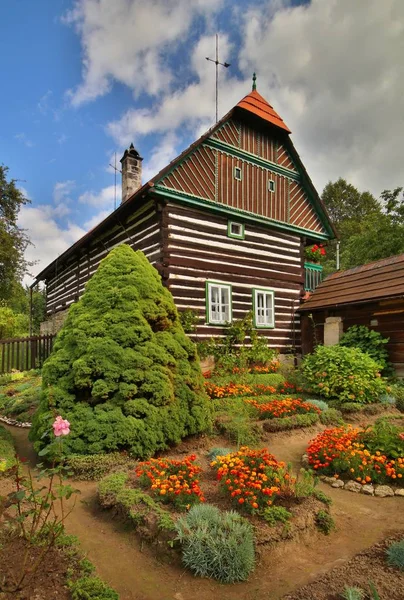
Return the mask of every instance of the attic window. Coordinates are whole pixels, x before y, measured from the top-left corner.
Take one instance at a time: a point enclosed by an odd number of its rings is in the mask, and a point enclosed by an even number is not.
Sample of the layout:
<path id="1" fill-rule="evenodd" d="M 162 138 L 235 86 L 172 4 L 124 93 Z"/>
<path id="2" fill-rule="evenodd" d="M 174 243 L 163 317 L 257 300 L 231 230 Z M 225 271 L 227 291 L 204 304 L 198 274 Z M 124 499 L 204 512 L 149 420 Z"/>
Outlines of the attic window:
<path id="1" fill-rule="evenodd" d="M 243 223 L 229 221 L 228 223 L 228 227 L 227 232 L 228 237 L 233 238 L 240 239 L 244 239 L 245 235 L 245 228 Z"/>
<path id="2" fill-rule="evenodd" d="M 239 167 L 235 167 L 234 170 L 234 178 L 237 180 L 241 181 L 242 177 L 242 169 Z"/>
<path id="3" fill-rule="evenodd" d="M 268 191 L 273 192 L 275 192 L 275 182 L 272 180 L 268 180 Z"/>

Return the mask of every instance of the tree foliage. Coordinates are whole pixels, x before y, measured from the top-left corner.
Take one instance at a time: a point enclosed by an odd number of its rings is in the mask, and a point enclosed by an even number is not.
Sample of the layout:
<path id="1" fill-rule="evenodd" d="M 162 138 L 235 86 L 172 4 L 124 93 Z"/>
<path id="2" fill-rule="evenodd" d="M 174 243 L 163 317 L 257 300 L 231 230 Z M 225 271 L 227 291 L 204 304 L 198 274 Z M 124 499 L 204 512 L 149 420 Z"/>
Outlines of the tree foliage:
<path id="1" fill-rule="evenodd" d="M 0 299 L 7 300 L 12 296 L 16 283 L 20 282 L 27 270 L 28 264 L 24 257 L 24 253 L 29 241 L 25 233 L 17 224 L 18 214 L 21 207 L 29 202 L 29 201 L 17 187 L 15 179 L 8 180 L 8 168 L 0 164 Z"/>
<path id="2" fill-rule="evenodd" d="M 340 269 L 347 269 L 404 252 L 404 196 L 400 187 L 382 192 L 380 202 L 368 191 L 362 192 L 341 178 L 333 183 L 329 182 L 324 189 L 322 199 L 337 230 L 340 240 Z M 336 270 L 336 240 L 330 243 L 327 253 L 327 259 L 324 265 L 325 275 Z"/>
<path id="3" fill-rule="evenodd" d="M 159 275 L 141 252 L 135 252 L 128 246 L 122 245 L 111 252 L 101 263 L 97 271 L 88 283 L 81 299 L 70 308 L 68 316 L 56 340 L 53 353 L 45 363 L 43 370 L 43 393 L 40 406 L 35 416 L 31 434 L 38 451 L 49 445 L 51 438 L 47 434 L 56 410 L 71 422 L 71 433 L 65 441 L 65 450 L 70 453 L 89 454 L 126 449 L 138 458 L 148 457 L 189 435 L 206 430 L 210 425 L 211 415 L 195 346 L 184 333 L 170 292 L 163 287 Z"/>

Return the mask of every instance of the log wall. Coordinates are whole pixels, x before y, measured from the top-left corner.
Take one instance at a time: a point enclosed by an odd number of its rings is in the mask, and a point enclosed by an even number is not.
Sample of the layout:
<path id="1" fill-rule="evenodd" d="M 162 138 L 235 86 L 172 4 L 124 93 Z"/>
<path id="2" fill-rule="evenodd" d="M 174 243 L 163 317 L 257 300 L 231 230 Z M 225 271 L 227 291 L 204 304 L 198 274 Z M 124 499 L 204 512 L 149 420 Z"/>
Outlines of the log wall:
<path id="1" fill-rule="evenodd" d="M 168 203 L 165 209 L 166 228 L 163 279 L 173 295 L 178 310 L 190 308 L 198 312 L 199 318 L 197 337 L 199 341 L 215 336 L 224 335 L 223 327 L 206 323 L 206 297 L 205 286 L 207 279 L 232 285 L 233 319 L 243 318 L 252 308 L 252 288 L 268 288 L 275 291 L 275 329 L 260 329 L 261 334 L 268 338 L 270 346 L 284 352 L 290 351 L 292 347 L 300 351 L 300 319 L 295 314 L 304 281 L 301 241 L 298 236 L 281 234 L 266 227 L 246 225 L 244 241 L 227 237 L 228 219 L 172 203 Z"/>

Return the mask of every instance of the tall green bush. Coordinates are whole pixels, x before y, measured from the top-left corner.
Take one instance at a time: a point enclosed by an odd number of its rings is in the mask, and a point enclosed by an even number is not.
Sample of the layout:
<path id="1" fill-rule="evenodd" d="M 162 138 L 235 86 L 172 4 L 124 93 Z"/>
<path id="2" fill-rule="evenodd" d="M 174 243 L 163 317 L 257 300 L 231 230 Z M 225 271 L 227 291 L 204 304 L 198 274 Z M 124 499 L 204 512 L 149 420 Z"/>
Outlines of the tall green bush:
<path id="1" fill-rule="evenodd" d="M 361 403 L 368 403 L 377 401 L 379 397 L 385 390 L 385 383 L 380 374 L 380 365 L 367 355 L 356 348 L 350 348 L 336 345 L 334 346 L 318 346 L 313 354 L 306 356 L 303 362 L 303 372 L 307 383 L 313 392 L 329 399 L 337 399 L 341 402 L 355 401 Z"/>
<path id="2" fill-rule="evenodd" d="M 389 356 L 386 348 L 389 338 L 384 338 L 380 333 L 370 329 L 365 326 L 354 325 L 347 330 L 342 336 L 339 343 L 342 346 L 359 348 L 363 352 L 367 354 L 381 366 L 382 372 L 385 375 L 391 375 L 393 371 L 393 367 L 389 361 Z"/>
<path id="3" fill-rule="evenodd" d="M 189 435 L 201 432 L 209 428 L 211 420 L 209 401 L 204 391 L 204 383 L 195 346 L 184 333 L 170 292 L 164 288 L 157 272 L 141 251 L 135 252 L 127 245 L 121 245 L 110 252 L 89 282 L 81 299 L 71 307 L 64 325 L 56 339 L 53 352 L 43 367 L 43 391 L 39 408 L 35 415 L 30 436 L 37 451 L 44 449 L 52 441 L 48 433 L 56 411 L 71 422 L 71 433 L 65 440 L 64 449 L 67 453 L 84 454 L 95 454 L 125 449 L 138 458 L 148 457 Z"/>

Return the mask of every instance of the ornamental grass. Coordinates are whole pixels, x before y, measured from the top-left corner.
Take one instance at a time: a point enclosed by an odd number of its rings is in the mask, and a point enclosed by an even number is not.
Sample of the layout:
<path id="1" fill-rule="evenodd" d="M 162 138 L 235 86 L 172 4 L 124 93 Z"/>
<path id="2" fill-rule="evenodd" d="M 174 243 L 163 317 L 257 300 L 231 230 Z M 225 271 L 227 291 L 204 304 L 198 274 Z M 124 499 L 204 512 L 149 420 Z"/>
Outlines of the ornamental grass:
<path id="1" fill-rule="evenodd" d="M 260 419 L 264 419 L 283 418 L 293 416 L 299 414 L 321 414 L 321 410 L 315 405 L 305 402 L 301 399 L 283 398 L 285 399 L 274 399 L 264 403 L 257 402 L 256 400 L 245 400 L 245 402 L 252 406 L 257 410 Z"/>
<path id="2" fill-rule="evenodd" d="M 285 468 L 285 463 L 279 461 L 265 449 L 253 450 L 244 445 L 238 452 L 231 453 L 225 456 L 219 456 L 210 464 L 216 471 L 217 479 L 224 494 L 230 498 L 235 506 L 253 514 L 263 511 L 266 507 L 271 506 L 275 498 L 282 494 L 282 489 L 294 482 Z"/>
<path id="3" fill-rule="evenodd" d="M 163 458 L 157 459 L 153 459 L 139 463 L 135 470 L 136 476 L 140 479 L 140 483 L 145 489 L 150 490 L 153 496 L 157 499 L 165 503 L 171 503 L 176 507 L 180 509 L 188 509 L 191 505 L 203 502 L 205 501 L 197 476 L 201 473 L 202 468 L 194 463 L 196 456 L 191 455 L 181 460 L 167 459 Z"/>
<path id="4" fill-rule="evenodd" d="M 316 472 L 326 475 L 348 479 L 353 479 L 362 484 L 374 483 L 379 484 L 402 483 L 404 476 L 404 433 L 400 432 L 399 428 L 385 422 L 364 429 L 347 426 L 326 430 L 309 443 L 307 452 L 310 465 Z"/>

